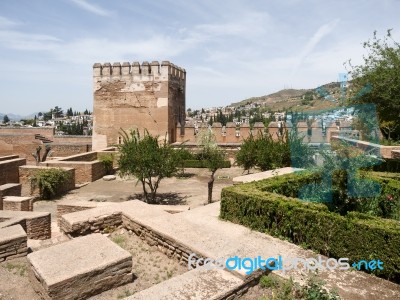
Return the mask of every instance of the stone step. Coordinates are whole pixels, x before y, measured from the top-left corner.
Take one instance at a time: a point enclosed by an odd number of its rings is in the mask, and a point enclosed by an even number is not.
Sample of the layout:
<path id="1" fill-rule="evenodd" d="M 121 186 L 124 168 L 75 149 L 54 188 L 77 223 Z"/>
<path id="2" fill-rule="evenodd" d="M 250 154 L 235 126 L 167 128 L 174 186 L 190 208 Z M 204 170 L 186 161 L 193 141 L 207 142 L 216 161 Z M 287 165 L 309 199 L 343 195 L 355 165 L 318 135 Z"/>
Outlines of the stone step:
<path id="1" fill-rule="evenodd" d="M 160 283 L 126 298 L 124 300 L 199 300 L 205 300 L 228 299 L 234 295 L 236 290 L 240 290 L 244 286 L 244 281 L 236 277 L 229 272 L 218 269 L 207 270 L 203 268 L 197 268 L 185 273 Z"/>

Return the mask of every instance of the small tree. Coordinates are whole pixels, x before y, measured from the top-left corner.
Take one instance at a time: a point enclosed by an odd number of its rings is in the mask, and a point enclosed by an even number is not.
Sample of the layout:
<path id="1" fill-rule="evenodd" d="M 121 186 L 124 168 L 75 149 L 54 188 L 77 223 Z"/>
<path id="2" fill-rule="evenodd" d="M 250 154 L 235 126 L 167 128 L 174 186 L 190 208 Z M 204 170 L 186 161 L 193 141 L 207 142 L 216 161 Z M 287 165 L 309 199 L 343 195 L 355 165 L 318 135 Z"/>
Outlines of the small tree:
<path id="1" fill-rule="evenodd" d="M 213 186 L 215 179 L 215 174 L 217 170 L 223 168 L 224 164 L 225 157 L 225 153 L 219 149 L 215 139 L 215 135 L 213 133 L 210 129 L 205 129 L 207 130 L 200 131 L 198 135 L 198 145 L 201 149 L 200 154 L 201 159 L 205 161 L 207 167 L 211 173 L 210 175 L 210 179 L 208 182 L 208 203 L 212 203 L 212 196 Z"/>
<path id="2" fill-rule="evenodd" d="M 3 119 L 3 123 L 6 124 L 10 122 L 10 120 L 8 116 L 9 115 L 4 115 Z"/>
<path id="3" fill-rule="evenodd" d="M 135 176 L 142 184 L 145 201 L 148 203 L 155 203 L 157 190 L 162 179 L 174 176 L 178 172 L 177 159 L 173 149 L 167 144 L 166 139 L 160 144 L 157 137 L 152 137 L 146 129 L 143 136 L 140 135 L 139 130 L 131 130 L 129 134 L 124 131 L 120 132 L 123 138 L 123 143 L 119 146 L 120 154 L 119 163 L 118 161 L 121 176 L 131 175 Z M 147 190 L 148 187 L 150 191 Z"/>
<path id="4" fill-rule="evenodd" d="M 237 165 L 243 167 L 245 171 L 249 173 L 250 169 L 255 167 L 257 163 L 256 150 L 256 143 L 252 134 L 249 137 L 244 140 L 240 148 L 240 149 L 236 155 L 236 159 Z"/>

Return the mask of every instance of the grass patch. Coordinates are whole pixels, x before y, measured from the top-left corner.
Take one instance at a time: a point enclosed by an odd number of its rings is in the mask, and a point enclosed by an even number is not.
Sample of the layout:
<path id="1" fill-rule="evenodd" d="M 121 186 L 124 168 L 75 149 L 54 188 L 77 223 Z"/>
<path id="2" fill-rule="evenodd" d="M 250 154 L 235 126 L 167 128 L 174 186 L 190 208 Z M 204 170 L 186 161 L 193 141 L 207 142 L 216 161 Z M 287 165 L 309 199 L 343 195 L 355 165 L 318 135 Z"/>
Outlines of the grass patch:
<path id="1" fill-rule="evenodd" d="M 20 276 L 26 276 L 27 270 L 27 268 L 25 264 L 19 263 L 11 263 L 9 262 L 1 266 L 9 272 Z"/>

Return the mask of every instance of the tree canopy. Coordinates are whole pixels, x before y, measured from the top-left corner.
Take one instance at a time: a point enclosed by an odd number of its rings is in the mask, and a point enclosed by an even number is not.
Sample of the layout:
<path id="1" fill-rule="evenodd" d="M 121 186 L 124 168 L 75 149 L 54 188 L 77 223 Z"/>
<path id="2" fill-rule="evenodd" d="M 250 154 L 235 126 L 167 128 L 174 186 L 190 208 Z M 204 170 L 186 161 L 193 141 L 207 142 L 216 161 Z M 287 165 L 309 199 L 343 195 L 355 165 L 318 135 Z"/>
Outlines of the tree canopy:
<path id="1" fill-rule="evenodd" d="M 177 156 L 172 148 L 165 140 L 160 144 L 158 137 L 150 135 L 146 130 L 142 137 L 138 130 L 133 130 L 128 133 L 124 131 L 120 132 L 123 138 L 123 143 L 119 146 L 120 154 L 119 163 L 118 161 L 121 176 L 131 175 L 135 176 L 142 184 L 145 201 L 148 203 L 152 203 L 156 202 L 156 196 L 157 190 L 162 179 L 174 176 L 178 171 L 178 167 Z"/>
<path id="2" fill-rule="evenodd" d="M 360 104 L 371 103 L 376 105 L 378 116 L 382 126 L 382 121 L 393 121 L 397 123 L 400 116 L 400 44 L 393 39 L 390 28 L 382 39 L 374 31 L 373 38 L 362 44 L 368 53 L 363 57 L 364 63 L 361 65 L 352 65 L 351 60 L 346 64 L 350 67 L 349 74 L 352 78 L 351 87 L 350 104 Z M 393 136 L 399 137 L 399 128 L 396 128 L 396 134 L 390 131 Z M 383 130 L 383 134 L 388 131 Z M 387 122 L 384 126 L 387 127 Z"/>

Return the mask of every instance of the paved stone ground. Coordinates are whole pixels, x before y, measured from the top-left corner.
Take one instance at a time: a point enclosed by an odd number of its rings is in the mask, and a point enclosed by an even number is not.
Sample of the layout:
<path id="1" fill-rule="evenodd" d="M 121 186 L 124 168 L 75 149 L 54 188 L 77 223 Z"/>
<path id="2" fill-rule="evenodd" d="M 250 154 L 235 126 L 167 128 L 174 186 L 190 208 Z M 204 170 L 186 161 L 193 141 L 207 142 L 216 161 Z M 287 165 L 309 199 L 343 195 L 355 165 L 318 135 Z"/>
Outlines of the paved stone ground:
<path id="1" fill-rule="evenodd" d="M 253 258 L 260 256 L 264 258 L 283 256 L 283 260 L 290 257 L 309 258 L 317 256 L 311 251 L 305 250 L 293 244 L 249 229 L 243 226 L 219 220 L 220 203 L 218 202 L 181 213 L 172 215 L 151 209 L 148 204 L 138 201 L 131 201 L 120 205 L 125 215 L 153 230 L 173 238 L 179 243 L 186 245 L 196 253 L 214 259 L 238 256 L 242 258 L 248 257 Z M 397 299 L 400 294 L 400 286 L 359 271 L 346 271 L 335 270 L 331 271 L 321 271 L 318 276 L 327 282 L 326 286 L 331 289 L 335 287 L 344 299 Z M 279 276 L 288 279 L 292 276 L 296 282 L 304 283 L 309 275 L 300 269 L 285 272 L 279 271 L 273 271 Z M 243 278 L 247 278 L 243 269 L 234 273 Z"/>
<path id="2" fill-rule="evenodd" d="M 169 196 L 176 201 L 164 201 L 164 204 L 186 204 L 195 209 L 182 213 L 172 215 L 167 213 L 163 217 L 149 218 L 150 211 L 143 202 L 129 212 L 132 217 L 142 221 L 146 225 L 167 235 L 172 236 L 179 241 L 189 245 L 200 254 L 213 258 L 234 256 L 247 257 L 275 257 L 279 255 L 286 257 L 311 257 L 316 255 L 312 252 L 304 250 L 296 245 L 257 232 L 253 232 L 242 226 L 219 220 L 219 203 L 203 206 L 207 198 L 207 190 L 208 170 L 193 169 L 197 176 L 182 179 L 174 178 L 165 180 L 161 183 L 160 192 L 166 194 L 163 198 L 168 200 L 168 194 L 172 189 L 175 193 Z M 323 272 L 320 277 L 326 281 L 328 288 L 337 288 L 344 299 L 397 299 L 400 292 L 399 286 L 361 272 Z M 139 185 L 133 188 L 135 181 L 118 179 L 110 182 L 100 180 L 72 192 L 62 199 L 66 200 L 70 199 L 88 201 L 110 201 L 119 202 L 135 197 L 135 193 L 140 193 L 141 189 Z M 214 192 L 214 200 L 219 199 L 222 187 L 232 184 L 232 178 L 242 175 L 242 170 L 238 168 L 220 170 L 218 176 L 230 178 L 216 180 Z M 304 282 L 307 275 L 299 271 L 284 274 L 276 272 L 280 276 L 287 278 L 292 275 L 297 281 Z M 37 203 L 34 207 L 47 211 L 56 205 L 52 203 Z M 242 278 L 246 275 L 242 273 L 235 274 Z"/>
<path id="3" fill-rule="evenodd" d="M 183 205 L 188 205 L 192 208 L 204 205 L 207 201 L 207 183 L 209 179 L 210 172 L 206 169 L 189 168 L 185 170 L 185 176 L 180 177 L 166 178 L 162 180 L 159 189 L 159 196 L 160 204 Z M 117 176 L 117 179 L 113 181 L 105 181 L 101 179 L 71 192 L 61 199 L 67 200 L 70 199 L 88 201 L 99 201 L 120 202 L 132 199 L 139 199 L 142 195 L 142 187 L 136 180 L 127 178 L 121 178 Z M 235 167 L 230 168 L 221 169 L 216 172 L 216 178 L 213 191 L 213 201 L 219 201 L 222 188 L 233 184 L 233 178 L 243 174 L 243 169 Z"/>

